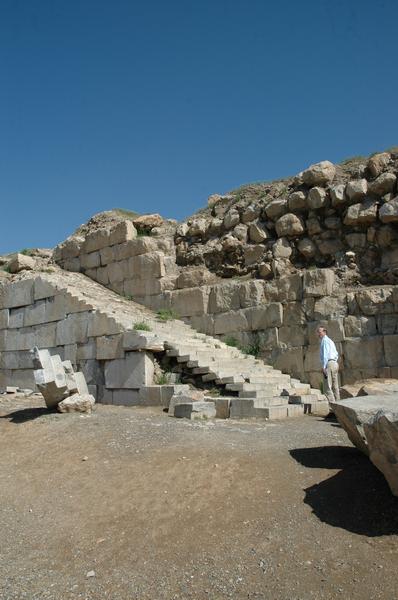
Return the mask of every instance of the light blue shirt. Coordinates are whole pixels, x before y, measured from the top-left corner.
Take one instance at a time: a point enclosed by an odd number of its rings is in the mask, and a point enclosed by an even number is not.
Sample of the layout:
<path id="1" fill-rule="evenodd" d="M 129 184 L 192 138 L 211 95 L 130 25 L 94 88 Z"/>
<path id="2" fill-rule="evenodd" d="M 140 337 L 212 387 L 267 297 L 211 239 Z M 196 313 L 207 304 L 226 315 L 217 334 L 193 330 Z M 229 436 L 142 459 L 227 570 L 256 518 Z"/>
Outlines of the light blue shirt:
<path id="1" fill-rule="evenodd" d="M 327 368 L 327 364 L 329 360 L 333 360 L 338 361 L 338 353 L 335 345 L 333 341 L 326 335 L 321 339 L 320 352 L 320 358 L 323 370 Z"/>

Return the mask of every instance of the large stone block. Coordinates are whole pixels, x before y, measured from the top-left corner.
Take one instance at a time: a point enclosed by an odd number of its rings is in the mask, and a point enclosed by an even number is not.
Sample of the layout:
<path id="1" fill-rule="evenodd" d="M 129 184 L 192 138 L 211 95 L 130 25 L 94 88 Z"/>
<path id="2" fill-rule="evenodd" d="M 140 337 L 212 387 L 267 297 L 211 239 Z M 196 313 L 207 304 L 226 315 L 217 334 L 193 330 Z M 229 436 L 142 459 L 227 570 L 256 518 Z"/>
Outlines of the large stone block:
<path id="1" fill-rule="evenodd" d="M 301 379 L 304 371 L 303 348 L 287 348 L 282 350 L 281 350 L 279 354 L 274 361 L 274 367 L 281 370 L 282 372 L 287 373 L 294 377 Z"/>
<path id="2" fill-rule="evenodd" d="M 241 308 L 245 308 L 258 305 L 262 305 L 265 299 L 264 296 L 264 282 L 260 280 L 251 280 L 245 282 L 240 285 L 240 304 Z"/>
<path id="3" fill-rule="evenodd" d="M 304 350 L 305 355 L 304 362 L 304 370 L 307 372 L 313 372 L 317 373 L 317 380 L 322 378 L 320 372 L 321 370 L 320 351 L 319 347 L 314 347 L 310 346 Z"/>
<path id="4" fill-rule="evenodd" d="M 84 243 L 83 243 L 81 252 L 86 254 L 106 247 L 110 245 L 109 240 L 110 233 L 108 229 L 103 228 L 92 232 L 87 235 Z"/>
<path id="5" fill-rule="evenodd" d="M 56 341 L 56 345 L 62 345 L 76 343 L 84 343 L 87 341 L 89 324 L 91 324 L 93 317 L 89 312 L 72 313 L 61 321 L 57 321 Z"/>
<path id="6" fill-rule="evenodd" d="M 9 327 L 9 309 L 1 309 L 0 312 L 0 329 L 5 329 Z"/>
<path id="7" fill-rule="evenodd" d="M 140 404 L 140 397 L 138 389 L 123 389 L 119 390 L 113 390 L 112 403 L 113 405 L 128 406 L 136 406 Z"/>
<path id="8" fill-rule="evenodd" d="M 266 301 L 286 302 L 290 302 L 302 299 L 302 278 L 300 274 L 290 276 L 281 278 L 265 284 L 264 292 Z"/>
<path id="9" fill-rule="evenodd" d="M 95 310 L 92 314 L 88 313 L 87 316 L 88 325 L 87 334 L 88 337 L 96 337 L 106 335 L 113 335 L 118 333 L 122 331 L 122 326 L 118 323 L 111 317 L 104 313 Z"/>
<path id="10" fill-rule="evenodd" d="M 109 243 L 111 246 L 124 243 L 128 241 L 132 240 L 137 237 L 137 231 L 132 222 L 128 220 L 125 220 L 118 223 L 111 228 L 110 232 Z"/>
<path id="11" fill-rule="evenodd" d="M 3 342 L 0 347 L 4 344 L 4 350 L 8 351 L 21 350 L 28 350 L 32 348 L 35 344 L 35 337 L 33 328 L 23 328 L 19 329 L 12 329 L 4 330 L 4 334 L 5 334 Z M 55 346 L 54 342 L 51 346 Z"/>
<path id="12" fill-rule="evenodd" d="M 17 369 L 19 370 L 5 371 L 11 374 L 10 375 L 8 386 L 10 385 L 24 389 L 29 389 L 36 390 L 36 387 L 33 373 L 35 372 L 31 369 Z"/>
<path id="13" fill-rule="evenodd" d="M 100 360 L 118 359 L 124 357 L 123 343 L 123 339 L 122 334 L 117 335 L 109 336 L 100 336 L 96 338 L 97 349 L 96 358 Z"/>
<path id="14" fill-rule="evenodd" d="M 104 385 L 105 381 L 104 375 L 103 364 L 98 361 L 94 359 L 79 361 L 79 367 L 83 374 L 88 385 L 94 385 L 100 386 Z"/>
<path id="15" fill-rule="evenodd" d="M 231 311 L 229 312 L 216 314 L 214 317 L 214 332 L 216 335 L 221 334 L 226 334 L 234 332 L 243 331 L 247 331 L 251 328 L 247 316 L 246 311 L 242 310 L 240 311 Z M 252 310 L 251 308 L 246 310 Z"/>
<path id="16" fill-rule="evenodd" d="M 89 338 L 86 343 L 81 344 L 77 344 L 76 360 L 79 361 L 81 360 L 94 359 L 96 358 L 96 338 Z"/>
<path id="17" fill-rule="evenodd" d="M 344 349 L 345 362 L 348 368 L 355 369 L 370 369 L 385 366 L 384 357 L 383 336 L 374 336 L 367 338 L 353 338 L 345 340 Z"/>
<path id="18" fill-rule="evenodd" d="M 316 299 L 314 306 L 313 316 L 314 320 L 326 319 L 330 319 L 334 318 L 343 317 L 347 314 L 348 310 L 345 296 L 336 297 L 326 296 L 321 298 Z"/>
<path id="19" fill-rule="evenodd" d="M 88 254 L 82 254 L 80 257 L 80 264 L 82 269 L 86 270 L 90 269 L 94 269 L 100 266 L 101 265 L 100 254 L 97 250 L 96 252 L 92 252 Z"/>
<path id="20" fill-rule="evenodd" d="M 56 321 L 51 323 L 45 323 L 32 327 L 32 333 L 33 343 L 30 344 L 29 348 L 36 346 L 40 348 L 51 348 L 57 346 L 56 341 L 57 325 Z M 28 344 L 30 340 L 30 336 L 28 333 L 26 341 L 26 344 Z"/>
<path id="21" fill-rule="evenodd" d="M 49 298 L 36 301 L 33 305 L 30 305 L 25 308 L 25 315 L 24 326 L 30 326 L 54 321 L 63 320 L 66 316 L 66 304 L 64 295 L 57 295 Z"/>
<path id="22" fill-rule="evenodd" d="M 175 289 L 176 276 L 167 276 L 157 279 L 128 279 L 123 282 L 124 295 L 130 295 L 134 297 L 157 295 L 166 291 Z"/>
<path id="23" fill-rule="evenodd" d="M 9 322 L 8 327 L 11 329 L 20 328 L 24 326 L 25 316 L 25 307 L 20 307 L 22 308 L 15 308 L 9 309 Z"/>
<path id="24" fill-rule="evenodd" d="M 0 353 L 0 369 L 9 369 L 13 370 L 22 369 L 33 369 L 33 365 L 31 352 L 28 350 L 23 351 L 3 352 Z"/>
<path id="25" fill-rule="evenodd" d="M 130 277 L 130 267 L 128 259 L 108 264 L 107 269 L 107 273 L 110 285 L 116 282 L 122 282 L 126 279 Z"/>
<path id="26" fill-rule="evenodd" d="M 191 288 L 180 290 L 170 292 L 171 296 L 171 306 L 180 317 L 187 316 L 199 315 L 207 313 L 209 294 L 208 288 L 205 287 L 201 288 Z"/>
<path id="27" fill-rule="evenodd" d="M 372 336 L 377 334 L 376 326 L 376 322 L 374 317 L 355 316 L 351 315 L 344 318 L 344 329 L 346 337 L 353 337 Z"/>
<path id="28" fill-rule="evenodd" d="M 118 359 L 105 362 L 105 386 L 110 389 L 140 388 L 142 386 L 153 384 L 154 366 L 152 357 L 147 352 L 134 352 L 127 353 L 125 359 Z"/>
<path id="29" fill-rule="evenodd" d="M 256 307 L 245 310 L 250 326 L 252 330 L 259 330 L 267 329 L 271 327 L 280 327 L 283 322 L 283 307 L 281 303 L 275 302 L 274 303 L 266 304 L 262 307 Z"/>
<path id="30" fill-rule="evenodd" d="M 150 237 L 141 237 L 134 239 L 114 246 L 115 256 L 116 261 L 127 259 L 131 257 L 151 252 L 156 251 L 157 247 L 157 241 Z"/>
<path id="31" fill-rule="evenodd" d="M 240 308 L 240 285 L 236 282 L 227 282 L 229 283 L 214 285 L 210 289 L 208 308 L 208 313 L 216 313 L 225 312 L 238 309 Z"/>
<path id="32" fill-rule="evenodd" d="M 384 345 L 385 361 L 387 366 L 393 367 L 398 366 L 398 335 L 388 335 L 383 338 Z"/>
<path id="33" fill-rule="evenodd" d="M 303 286 L 304 296 L 307 297 L 328 296 L 332 294 L 335 281 L 335 275 L 333 270 L 329 269 L 316 269 L 312 270 L 307 270 L 304 274 Z"/>
<path id="34" fill-rule="evenodd" d="M 129 278 L 135 278 L 146 279 L 159 278 L 165 276 L 164 254 L 161 252 L 150 252 L 152 253 L 142 254 L 128 259 L 128 268 Z"/>
<path id="35" fill-rule="evenodd" d="M 49 281 L 42 277 L 36 277 L 34 280 L 34 301 L 40 300 L 45 298 L 49 298 L 59 294 L 60 293 L 53 284 Z"/>
<path id="36" fill-rule="evenodd" d="M 0 308 L 14 308 L 28 305 L 33 303 L 34 295 L 33 291 L 34 279 L 26 279 L 5 285 L 0 288 Z"/>
<path id="37" fill-rule="evenodd" d="M 195 329 L 200 332 L 204 333 L 208 335 L 214 335 L 214 317 L 209 314 L 200 315 L 189 317 L 189 324 Z"/>
<path id="38" fill-rule="evenodd" d="M 365 289 L 356 293 L 355 297 L 360 310 L 365 315 L 386 314 L 394 312 L 394 306 L 392 301 L 393 297 L 392 293 L 394 289 L 390 286 L 386 286 L 382 287 Z"/>
<path id="39" fill-rule="evenodd" d="M 283 326 L 279 328 L 278 336 L 280 342 L 285 344 L 289 347 L 298 347 L 306 345 L 308 342 L 306 328 L 304 324 L 303 326 Z"/>

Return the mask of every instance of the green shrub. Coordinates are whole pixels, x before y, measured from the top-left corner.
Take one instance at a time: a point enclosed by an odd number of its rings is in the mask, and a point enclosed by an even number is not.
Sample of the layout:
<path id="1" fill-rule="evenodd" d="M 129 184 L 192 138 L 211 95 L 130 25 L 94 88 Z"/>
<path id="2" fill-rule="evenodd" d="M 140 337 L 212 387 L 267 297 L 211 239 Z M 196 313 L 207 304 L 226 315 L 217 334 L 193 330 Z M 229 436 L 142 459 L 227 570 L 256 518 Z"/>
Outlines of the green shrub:
<path id="1" fill-rule="evenodd" d="M 178 314 L 172 309 L 161 309 L 157 311 L 157 315 L 160 320 L 165 321 L 177 319 L 179 318 Z"/>
<path id="2" fill-rule="evenodd" d="M 25 248 L 21 250 L 20 253 L 21 254 L 28 256 L 32 256 L 33 254 L 33 250 L 28 248 Z"/>
<path id="3" fill-rule="evenodd" d="M 235 337 L 231 336 L 226 336 L 223 341 L 226 345 L 232 347 L 238 347 L 238 341 Z"/>
<path id="4" fill-rule="evenodd" d="M 151 229 L 147 228 L 139 228 L 141 229 L 137 229 L 137 237 L 144 237 L 151 236 Z"/>
<path id="5" fill-rule="evenodd" d="M 150 325 L 148 323 L 141 321 L 142 322 L 138 322 L 134 323 L 133 328 L 134 330 L 151 331 L 152 331 L 152 329 Z"/>
<path id="6" fill-rule="evenodd" d="M 169 372 L 163 372 L 155 377 L 155 384 L 160 385 L 167 385 L 170 383 L 171 373 Z"/>

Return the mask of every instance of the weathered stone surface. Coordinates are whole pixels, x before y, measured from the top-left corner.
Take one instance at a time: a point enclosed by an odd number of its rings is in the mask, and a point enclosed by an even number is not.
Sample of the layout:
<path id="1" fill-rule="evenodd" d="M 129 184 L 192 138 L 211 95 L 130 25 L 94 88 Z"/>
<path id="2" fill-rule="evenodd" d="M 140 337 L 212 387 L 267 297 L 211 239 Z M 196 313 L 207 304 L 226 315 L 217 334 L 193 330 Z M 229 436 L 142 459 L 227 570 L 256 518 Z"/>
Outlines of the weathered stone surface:
<path id="1" fill-rule="evenodd" d="M 333 179 L 335 175 L 336 170 L 334 165 L 329 161 L 322 161 L 312 165 L 307 169 L 302 172 L 302 179 L 305 184 L 309 186 L 313 186 L 322 185 L 330 183 Z"/>
<path id="2" fill-rule="evenodd" d="M 263 307 L 258 307 L 247 309 L 246 314 L 249 320 L 251 330 L 266 329 L 273 327 L 280 327 L 283 322 L 283 307 L 281 303 L 276 302 L 268 304 Z"/>
<path id="3" fill-rule="evenodd" d="M 69 315 L 61 321 L 58 321 L 56 327 L 56 345 L 62 345 L 76 343 L 84 343 L 87 341 L 88 333 L 88 327 L 92 316 L 88 313 L 75 313 Z"/>
<path id="4" fill-rule="evenodd" d="M 261 304 L 264 302 L 264 282 L 257 280 L 252 280 L 245 282 L 240 285 L 240 304 L 241 308 L 245 308 Z"/>
<path id="5" fill-rule="evenodd" d="M 209 299 L 209 289 L 202 287 L 183 289 L 170 292 L 171 298 L 171 306 L 180 317 L 198 315 L 200 315 L 207 312 L 207 310 Z"/>
<path id="6" fill-rule="evenodd" d="M 244 256 L 245 266 L 250 266 L 262 261 L 265 251 L 265 247 L 262 245 L 249 245 L 244 247 Z"/>
<path id="7" fill-rule="evenodd" d="M 380 153 L 376 154 L 369 159 L 367 166 L 372 176 L 375 177 L 379 176 L 385 169 L 388 165 L 391 159 L 391 155 L 386 152 L 384 153 Z"/>
<path id="8" fill-rule="evenodd" d="M 33 302 L 33 279 L 25 279 L 0 287 L 0 308 L 11 308 L 25 306 Z"/>
<path id="9" fill-rule="evenodd" d="M 379 218 L 383 223 L 396 222 L 398 221 L 398 196 L 389 201 L 385 203 L 380 207 L 379 212 Z"/>
<path id="10" fill-rule="evenodd" d="M 384 346 L 385 360 L 387 366 L 391 366 L 393 367 L 398 365 L 398 335 L 386 335 L 383 339 Z"/>
<path id="11" fill-rule="evenodd" d="M 385 314 L 392 313 L 394 310 L 392 302 L 392 289 L 389 285 L 384 287 L 363 289 L 355 294 L 356 301 L 362 313 L 365 315 Z"/>
<path id="12" fill-rule="evenodd" d="M 265 212 L 268 218 L 272 220 L 276 220 L 285 213 L 287 212 L 287 200 L 279 198 L 271 201 L 265 208 Z"/>
<path id="13" fill-rule="evenodd" d="M 361 200 L 367 193 L 368 188 L 368 184 L 366 179 L 360 179 L 356 180 L 352 180 L 348 182 L 346 186 L 345 193 L 350 202 L 357 202 Z"/>
<path id="14" fill-rule="evenodd" d="M 96 251 L 88 254 L 82 254 L 80 257 L 80 262 L 82 269 L 92 269 L 100 266 L 101 263 L 100 252 Z"/>
<path id="15" fill-rule="evenodd" d="M 291 212 L 299 212 L 305 210 L 307 207 L 306 194 L 301 191 L 296 191 L 291 194 L 288 200 L 288 207 Z"/>
<path id="16" fill-rule="evenodd" d="M 345 189 L 345 184 L 338 184 L 330 189 L 330 194 L 331 198 L 332 206 L 335 207 L 342 205 L 346 202 Z"/>
<path id="17" fill-rule="evenodd" d="M 207 203 L 209 207 L 212 207 L 220 201 L 223 197 L 219 194 L 213 194 L 209 196 L 208 199 Z"/>
<path id="18" fill-rule="evenodd" d="M 337 253 L 342 251 L 344 247 L 340 239 L 336 238 L 330 239 L 321 239 L 317 240 L 317 247 L 320 253 L 324 256 L 331 256 L 329 255 L 335 256 Z"/>
<path id="19" fill-rule="evenodd" d="M 370 369 L 375 367 L 384 366 L 384 359 L 383 336 L 374 336 L 367 338 L 353 338 L 345 340 L 345 349 L 344 358 L 346 366 L 353 369 Z"/>
<path id="20" fill-rule="evenodd" d="M 234 281 L 223 284 L 219 284 L 211 287 L 209 296 L 208 309 L 208 313 L 215 313 L 224 312 L 230 310 L 239 309 L 240 305 L 240 285 Z"/>
<path id="21" fill-rule="evenodd" d="M 187 235 L 195 237 L 196 236 L 204 236 L 206 232 L 207 228 L 207 223 L 206 219 L 202 218 L 198 218 L 200 219 L 194 219 L 191 223 L 187 232 Z"/>
<path id="22" fill-rule="evenodd" d="M 292 248 L 286 238 L 280 238 L 273 244 L 272 249 L 273 255 L 275 259 L 285 259 L 289 258 L 292 254 Z"/>
<path id="23" fill-rule="evenodd" d="M 350 248 L 357 249 L 361 249 L 365 248 L 367 241 L 366 234 L 362 233 L 350 233 L 352 234 L 347 234 L 345 237 L 346 241 Z"/>
<path id="24" fill-rule="evenodd" d="M 168 409 L 168 416 L 175 417 L 175 408 L 180 404 L 185 404 L 195 402 L 204 402 L 204 392 L 197 390 L 191 390 L 181 390 L 174 394 L 171 398 L 169 402 Z"/>
<path id="25" fill-rule="evenodd" d="M 163 225 L 164 219 L 160 215 L 155 213 L 156 214 L 150 214 L 142 215 L 134 219 L 133 222 L 134 226 L 138 229 L 144 230 L 146 229 L 150 230 L 155 227 L 159 227 Z"/>
<path id="26" fill-rule="evenodd" d="M 198 268 L 187 269 L 181 272 L 178 277 L 176 281 L 176 287 L 180 289 L 185 288 L 190 288 L 209 284 L 214 282 L 217 278 L 214 274 L 210 272 L 207 268 L 203 267 L 196 267 Z"/>
<path id="27" fill-rule="evenodd" d="M 369 183 L 368 188 L 368 194 L 381 197 L 388 193 L 395 191 L 397 177 L 392 173 L 387 172 L 380 175 L 373 181 Z"/>
<path id="28" fill-rule="evenodd" d="M 226 334 L 233 332 L 242 331 L 246 331 L 250 329 L 247 315 L 244 310 L 239 311 L 234 311 L 219 313 L 214 316 L 214 331 L 215 335 Z"/>
<path id="29" fill-rule="evenodd" d="M 240 217 L 239 212 L 234 209 L 233 209 L 226 213 L 226 214 L 223 220 L 223 222 L 225 229 L 230 229 L 236 226 L 240 221 Z"/>
<path id="30" fill-rule="evenodd" d="M 0 329 L 5 329 L 9 327 L 9 309 L 1 309 L 0 312 Z"/>
<path id="31" fill-rule="evenodd" d="M 247 225 L 241 224 L 241 223 L 237 225 L 236 225 L 232 231 L 232 235 L 235 237 L 239 240 L 245 243 L 247 241 L 248 229 Z"/>
<path id="32" fill-rule="evenodd" d="M 375 395 L 341 401 L 332 405 L 335 414 L 353 444 L 360 450 L 370 457 L 375 466 L 380 469 L 386 478 L 393 494 L 398 496 L 398 394 L 393 394 L 389 396 Z"/>
<path id="33" fill-rule="evenodd" d="M 258 224 L 252 223 L 249 228 L 249 237 L 252 242 L 256 243 L 260 243 L 264 241 L 268 238 L 268 235 L 266 231 L 261 227 Z"/>
<path id="34" fill-rule="evenodd" d="M 126 354 L 125 359 L 118 359 L 105 362 L 105 384 L 107 388 L 112 389 L 127 389 L 125 388 L 137 389 L 145 385 L 149 385 L 153 384 L 154 368 L 153 360 L 149 354 L 145 352 L 131 352 Z"/>
<path id="35" fill-rule="evenodd" d="M 325 296 L 331 295 L 332 293 L 335 281 L 335 275 L 333 270 L 329 269 L 315 269 L 304 272 L 303 286 L 304 296 L 308 297 Z"/>
<path id="36" fill-rule="evenodd" d="M 216 410 L 215 403 L 211 401 L 206 401 L 202 402 L 195 402 L 181 403 L 175 406 L 174 413 L 175 418 L 187 418 L 193 420 L 203 420 L 212 419 L 216 417 Z"/>
<path id="37" fill-rule="evenodd" d="M 316 217 L 312 217 L 308 219 L 307 219 L 306 223 L 307 231 L 310 236 L 313 236 L 322 232 L 322 227 L 318 218 Z"/>
<path id="38" fill-rule="evenodd" d="M 260 207 L 253 205 L 247 206 L 241 215 L 241 219 L 242 223 L 250 223 L 259 217 L 261 211 Z"/>
<path id="39" fill-rule="evenodd" d="M 102 228 L 95 231 L 90 232 L 86 237 L 84 242 L 82 245 L 81 252 L 87 254 L 95 251 L 110 245 L 109 238 L 109 229 L 105 228 Z"/>
<path id="40" fill-rule="evenodd" d="M 165 276 L 164 254 L 161 252 L 153 252 L 132 257 L 128 261 L 128 271 L 129 275 L 142 279 L 155 278 L 159 278 Z"/>
<path id="41" fill-rule="evenodd" d="M 344 328 L 346 337 L 354 337 L 371 336 L 376 334 L 376 322 L 374 317 L 356 316 L 351 315 L 344 318 Z"/>
<path id="42" fill-rule="evenodd" d="M 304 238 L 298 242 L 297 247 L 299 251 L 304 257 L 308 259 L 314 257 L 317 251 L 317 247 L 316 246 L 312 240 L 308 238 Z"/>
<path id="43" fill-rule="evenodd" d="M 289 236 L 287 237 L 301 235 L 304 231 L 303 225 L 301 221 L 297 216 L 292 213 L 287 213 L 279 218 L 276 222 L 275 226 L 278 236 L 280 237 Z"/>
<path id="44" fill-rule="evenodd" d="M 154 352 L 160 352 L 164 350 L 164 343 L 160 337 L 154 333 L 137 330 L 132 331 L 128 331 L 123 334 L 122 346 L 126 351 L 141 350 L 146 350 Z"/>
<path id="45" fill-rule="evenodd" d="M 316 210 L 325 207 L 327 204 L 327 194 L 325 189 L 321 187 L 318 186 L 311 188 L 308 194 L 307 201 L 307 205 L 310 210 Z"/>
<path id="46" fill-rule="evenodd" d="M 95 403 L 95 399 L 92 395 L 88 394 L 80 394 L 76 393 L 68 397 L 60 402 L 57 407 L 58 411 L 62 413 L 78 412 L 87 413 L 91 413 L 93 409 Z"/>
<path id="47" fill-rule="evenodd" d="M 25 270 L 32 270 L 36 265 L 36 261 L 33 257 L 22 254 L 17 253 L 11 260 L 8 264 L 8 268 L 10 273 L 18 273 Z"/>

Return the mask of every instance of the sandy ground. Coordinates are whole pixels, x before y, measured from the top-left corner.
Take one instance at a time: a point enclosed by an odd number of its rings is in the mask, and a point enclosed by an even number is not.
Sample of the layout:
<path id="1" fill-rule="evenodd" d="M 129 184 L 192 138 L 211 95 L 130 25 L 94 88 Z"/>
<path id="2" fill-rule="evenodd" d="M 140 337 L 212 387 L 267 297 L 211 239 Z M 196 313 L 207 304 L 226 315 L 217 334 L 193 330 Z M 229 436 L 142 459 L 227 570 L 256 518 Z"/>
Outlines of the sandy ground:
<path id="1" fill-rule="evenodd" d="M 298 600 L 342 598 L 395 600 L 398 596 L 398 501 L 390 493 L 382 475 L 353 447 L 335 422 L 309 416 L 282 422 L 221 421 L 202 424 L 169 418 L 162 410 L 99 406 L 92 416 L 49 414 L 39 398 L 15 398 L 0 396 L 0 511 L 0 600 L 30 599 L 65 600 L 82 598 L 87 600 L 240 599 Z"/>

